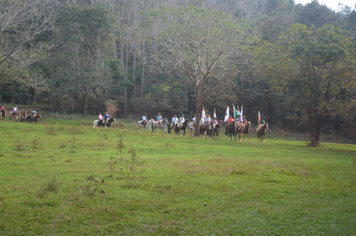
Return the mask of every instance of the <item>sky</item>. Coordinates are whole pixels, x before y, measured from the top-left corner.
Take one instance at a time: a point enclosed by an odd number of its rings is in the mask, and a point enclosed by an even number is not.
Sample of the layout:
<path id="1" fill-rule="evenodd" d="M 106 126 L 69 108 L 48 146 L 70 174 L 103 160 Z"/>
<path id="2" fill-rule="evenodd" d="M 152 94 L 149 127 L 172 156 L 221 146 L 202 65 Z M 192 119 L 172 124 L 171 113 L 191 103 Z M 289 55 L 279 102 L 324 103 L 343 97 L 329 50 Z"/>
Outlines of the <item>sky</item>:
<path id="1" fill-rule="evenodd" d="M 356 0 L 319 0 L 319 3 L 325 5 L 329 8 L 335 11 L 336 11 L 338 10 L 337 5 L 338 7 L 338 3 L 343 3 L 341 4 L 349 6 L 353 11 L 356 1 Z M 304 5 L 311 2 L 313 0 L 295 0 L 295 4 L 299 4 L 300 3 Z"/>

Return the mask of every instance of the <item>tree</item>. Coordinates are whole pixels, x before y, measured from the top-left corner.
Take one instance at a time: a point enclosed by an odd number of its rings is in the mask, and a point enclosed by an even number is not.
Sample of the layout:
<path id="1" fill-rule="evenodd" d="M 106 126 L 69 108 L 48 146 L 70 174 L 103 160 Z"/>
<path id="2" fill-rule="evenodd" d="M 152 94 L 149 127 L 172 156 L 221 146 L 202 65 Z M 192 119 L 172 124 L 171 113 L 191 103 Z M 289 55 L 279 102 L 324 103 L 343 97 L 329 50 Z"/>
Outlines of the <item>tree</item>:
<path id="1" fill-rule="evenodd" d="M 235 63 L 240 50 L 246 45 L 246 35 L 244 26 L 234 22 L 230 16 L 218 11 L 206 10 L 190 6 L 186 8 L 180 8 L 166 7 L 161 10 L 152 12 L 151 15 L 153 22 L 153 34 L 151 35 L 157 44 L 157 53 L 155 60 L 160 63 L 167 73 L 177 70 L 181 71 L 187 76 L 187 81 L 194 91 L 195 96 L 196 114 L 199 119 L 206 96 L 207 97 L 214 91 L 220 89 L 229 82 L 232 77 L 236 74 L 236 70 L 232 65 Z M 199 122 L 196 123 L 195 136 L 199 136 Z"/>
<path id="2" fill-rule="evenodd" d="M 354 66 L 355 62 L 354 52 L 355 46 L 353 41 L 347 37 L 347 31 L 342 30 L 339 26 L 324 25 L 318 29 L 313 28 L 309 29 L 305 26 L 301 24 L 295 24 L 286 31 L 282 36 L 279 45 L 285 47 L 284 50 L 287 54 L 284 60 L 290 60 L 290 68 L 289 79 L 284 81 L 285 101 L 299 113 L 302 120 L 306 120 L 306 125 L 310 133 L 312 146 L 319 146 L 321 134 L 326 124 L 330 119 L 340 113 L 340 107 L 350 102 L 350 100 L 355 99 L 355 70 Z"/>

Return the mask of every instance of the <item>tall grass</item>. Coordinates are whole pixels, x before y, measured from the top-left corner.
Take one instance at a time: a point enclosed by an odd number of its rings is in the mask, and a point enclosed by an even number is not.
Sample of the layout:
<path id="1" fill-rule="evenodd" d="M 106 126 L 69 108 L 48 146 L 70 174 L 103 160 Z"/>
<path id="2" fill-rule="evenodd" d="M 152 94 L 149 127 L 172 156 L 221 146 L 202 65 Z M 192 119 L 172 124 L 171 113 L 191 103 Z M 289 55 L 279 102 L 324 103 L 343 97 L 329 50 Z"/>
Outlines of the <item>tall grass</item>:
<path id="1" fill-rule="evenodd" d="M 47 118 L 37 125 L 18 122 L 0 122 L 1 141 L 0 166 L 0 235 L 160 235 L 353 235 L 356 230 L 356 196 L 355 155 L 356 147 L 352 145 L 325 143 L 319 148 L 310 148 L 303 142 L 267 138 L 266 143 L 259 143 L 253 134 L 250 142 L 242 142 L 220 139 L 186 137 L 168 134 L 136 132 L 133 121 L 121 121 L 111 129 L 92 128 L 92 119 L 65 119 Z M 131 168 L 140 174 L 130 174 Z"/>

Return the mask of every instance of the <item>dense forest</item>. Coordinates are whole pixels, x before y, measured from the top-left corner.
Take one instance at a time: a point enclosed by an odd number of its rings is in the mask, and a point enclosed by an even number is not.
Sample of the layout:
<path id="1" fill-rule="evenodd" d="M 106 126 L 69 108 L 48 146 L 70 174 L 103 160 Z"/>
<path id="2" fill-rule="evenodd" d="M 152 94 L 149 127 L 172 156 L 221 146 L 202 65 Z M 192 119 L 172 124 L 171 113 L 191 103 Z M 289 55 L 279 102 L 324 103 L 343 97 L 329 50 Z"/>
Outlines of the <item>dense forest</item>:
<path id="1" fill-rule="evenodd" d="M 322 132 L 334 133 L 350 138 L 355 137 L 356 125 L 355 81 L 356 11 L 340 4 L 337 13 L 316 1 L 305 5 L 295 4 L 293 0 L 26 0 L 5 0 L 0 2 L 0 101 L 7 104 L 39 104 L 49 111 L 65 113 L 97 114 L 106 110 L 108 103 L 117 107 L 115 117 L 134 117 L 138 119 L 145 113 L 154 118 L 158 112 L 169 119 L 175 114 L 191 117 L 195 114 L 199 117 L 203 106 L 210 115 L 215 108 L 219 118 L 223 119 L 227 107 L 243 105 L 244 115 L 255 124 L 257 120 L 257 111 L 261 111 L 262 117 L 269 122 L 270 127 L 291 131 L 310 132 L 312 145 L 318 145 Z"/>

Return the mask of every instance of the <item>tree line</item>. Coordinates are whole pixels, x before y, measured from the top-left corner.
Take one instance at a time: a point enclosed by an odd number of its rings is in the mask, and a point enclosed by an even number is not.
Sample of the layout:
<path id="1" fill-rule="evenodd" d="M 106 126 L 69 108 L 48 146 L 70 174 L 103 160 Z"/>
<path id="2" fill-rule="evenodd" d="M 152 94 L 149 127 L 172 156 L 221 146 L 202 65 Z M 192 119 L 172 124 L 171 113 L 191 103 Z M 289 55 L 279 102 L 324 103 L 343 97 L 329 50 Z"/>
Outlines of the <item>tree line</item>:
<path id="1" fill-rule="evenodd" d="M 331 132 L 354 138 L 355 124 L 355 59 L 356 11 L 347 6 L 340 5 L 337 13 L 316 1 L 305 5 L 297 4 L 292 0 L 129 0 L 8 0 L 0 2 L 0 100 L 9 104 L 40 104 L 48 110 L 61 113 L 97 114 L 106 110 L 107 104 L 115 104 L 118 108 L 115 117 L 141 117 L 144 112 L 153 117 L 159 112 L 168 119 L 176 114 L 199 117 L 203 106 L 210 114 L 215 108 L 219 117 L 224 117 L 227 105 L 244 105 L 244 114 L 254 123 L 257 119 L 257 111 L 261 111 L 263 118 L 268 121 L 270 126 L 290 131 L 308 131 L 311 136 L 311 145 L 318 146 L 322 132 Z"/>

